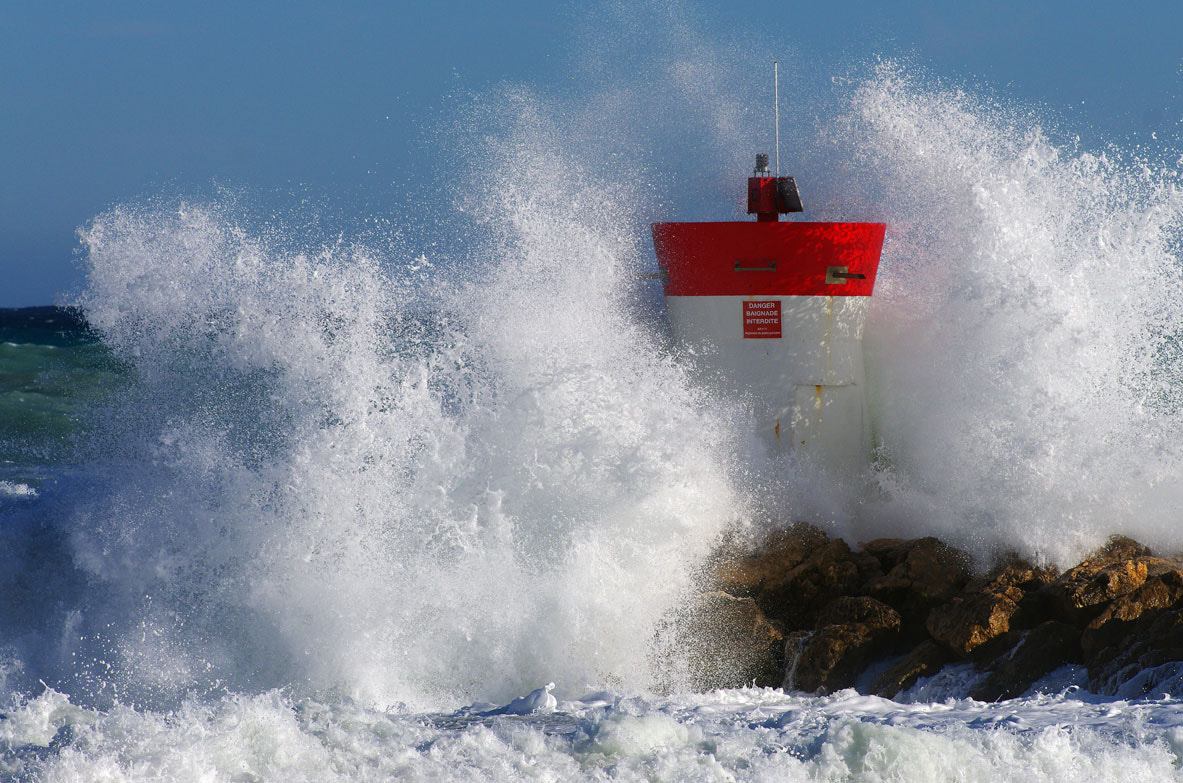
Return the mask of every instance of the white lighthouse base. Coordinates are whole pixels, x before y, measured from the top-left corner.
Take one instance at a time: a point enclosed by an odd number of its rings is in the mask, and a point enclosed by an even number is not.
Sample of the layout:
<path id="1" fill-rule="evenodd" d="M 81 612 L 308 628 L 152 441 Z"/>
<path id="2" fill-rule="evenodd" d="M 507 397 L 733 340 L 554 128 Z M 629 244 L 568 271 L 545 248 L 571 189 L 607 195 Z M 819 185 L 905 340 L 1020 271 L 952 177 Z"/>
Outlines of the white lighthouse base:
<path id="1" fill-rule="evenodd" d="M 692 356 L 703 381 L 725 394 L 750 398 L 759 430 L 774 451 L 802 456 L 831 473 L 850 477 L 867 468 L 871 453 L 871 428 L 866 412 L 865 373 L 861 341 L 868 298 L 845 296 L 667 296 L 668 317 L 677 343 Z M 780 302 L 780 337 L 744 337 L 744 301 Z"/>

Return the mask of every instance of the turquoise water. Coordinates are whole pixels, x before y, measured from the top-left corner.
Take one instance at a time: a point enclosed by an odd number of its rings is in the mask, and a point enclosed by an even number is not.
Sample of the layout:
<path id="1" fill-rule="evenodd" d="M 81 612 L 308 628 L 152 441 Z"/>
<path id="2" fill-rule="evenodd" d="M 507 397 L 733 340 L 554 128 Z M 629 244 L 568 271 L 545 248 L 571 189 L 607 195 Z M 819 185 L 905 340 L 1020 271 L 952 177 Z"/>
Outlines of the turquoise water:
<path id="1" fill-rule="evenodd" d="M 88 431 L 87 413 L 117 391 L 128 373 L 95 336 L 75 311 L 48 306 L 16 309 L 0 309 L 0 480 L 36 489 L 51 474 L 54 467 L 77 460 L 85 446 L 82 436 Z"/>

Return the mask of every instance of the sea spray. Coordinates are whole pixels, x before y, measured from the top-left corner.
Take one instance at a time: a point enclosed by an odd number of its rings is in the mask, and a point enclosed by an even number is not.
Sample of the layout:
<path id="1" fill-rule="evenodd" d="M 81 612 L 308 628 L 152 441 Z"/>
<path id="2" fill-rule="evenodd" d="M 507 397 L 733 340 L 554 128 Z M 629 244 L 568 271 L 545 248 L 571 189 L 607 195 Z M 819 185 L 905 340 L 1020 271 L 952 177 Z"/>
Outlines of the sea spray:
<path id="1" fill-rule="evenodd" d="M 557 176 L 550 132 L 524 104 L 521 127 L 505 141 L 480 200 L 489 239 L 467 265 L 440 269 L 428 296 L 397 259 L 376 259 L 362 248 L 342 244 L 303 251 L 254 233 L 217 205 L 175 204 L 116 209 L 95 219 L 85 232 L 89 287 L 79 303 L 117 357 L 133 365 L 137 384 L 105 413 L 104 482 L 73 511 L 75 559 L 98 586 L 104 602 L 83 611 L 80 637 L 100 648 L 70 651 L 101 658 L 128 698 L 164 698 L 191 691 L 280 686 L 335 689 L 373 702 L 427 704 L 512 696 L 547 678 L 574 686 L 606 682 L 644 690 L 652 680 L 646 655 L 657 622 L 692 587 L 692 571 L 742 506 L 731 485 L 728 428 L 624 305 L 621 292 L 639 266 L 637 244 L 621 226 L 619 197 L 589 174 Z"/>
<path id="2" fill-rule="evenodd" d="M 458 222 L 440 221 L 438 245 L 378 251 L 359 243 L 307 241 L 297 220 L 263 229 L 228 202 L 155 202 L 109 210 L 83 230 L 89 284 L 79 303 L 132 376 L 114 403 L 93 411 L 91 460 L 3 510 L 0 687 L 16 694 L 0 719 L 0 777 L 11 779 L 439 779 L 448 777 L 793 780 L 1098 780 L 1120 775 L 1178 780 L 1183 735 L 1174 701 L 1104 701 L 1073 690 L 992 705 L 957 699 L 902 705 L 846 692 L 818 699 L 756 689 L 649 697 L 652 630 L 687 588 L 719 532 L 759 514 L 767 526 L 804 516 L 855 535 L 937 533 L 985 558 L 1002 546 L 1061 560 L 1121 528 L 1168 551 L 1180 544 L 1168 528 L 1178 474 L 1174 339 L 1178 209 L 1169 168 L 1081 152 L 1038 131 L 1038 122 L 888 67 L 785 110 L 798 134 L 817 117 L 815 144 L 796 145 L 810 218 L 884 219 L 891 227 L 868 332 L 879 418 L 880 462 L 873 493 L 764 469 L 732 401 L 705 398 L 637 317 L 634 272 L 644 270 L 644 220 L 693 204 L 684 218 L 738 217 L 714 211 L 753 149 L 719 150 L 720 140 L 757 139 L 744 86 L 695 51 L 569 108 L 517 90 L 489 99 L 503 126 L 476 134 Z M 567 702 L 545 719 L 405 713 L 490 698 L 504 703 L 554 680 L 567 697 L 585 684 L 609 683 L 618 694 Z M 640 100 L 662 72 L 698 89 L 693 118 L 683 116 L 678 90 Z M 695 125 L 709 106 L 719 108 L 710 133 Z M 638 134 L 656 116 L 664 135 Z M 636 165 L 649 152 L 667 167 Z"/>
<path id="3" fill-rule="evenodd" d="M 436 250 L 380 251 L 351 242 L 310 243 L 278 221 L 262 229 L 228 202 L 159 202 L 115 208 L 84 229 L 89 286 L 79 302 L 116 357 L 134 367 L 135 384 L 100 414 L 91 476 L 58 506 L 73 562 L 88 585 L 43 622 L 41 651 L 25 636 L 35 675 L 112 698 L 174 699 L 182 693 L 278 687 L 336 689 L 380 703 L 441 704 L 516 696 L 553 679 L 562 688 L 613 681 L 642 689 L 655 682 L 649 653 L 655 627 L 682 597 L 720 532 L 756 519 L 766 527 L 805 517 L 852 537 L 936 533 L 986 559 L 1003 547 L 1064 562 L 1118 530 L 1167 550 L 1178 546 L 1169 528 L 1177 471 L 1178 395 L 1172 365 L 1178 210 L 1171 172 L 1057 147 L 1027 117 L 989 111 L 964 94 L 918 85 L 897 68 L 884 67 L 834 97 L 844 112 L 819 124 L 817 160 L 835 162 L 827 190 L 842 190 L 846 203 L 821 198 L 811 218 L 881 218 L 890 228 L 867 340 L 880 455 L 876 491 L 833 485 L 799 467 L 769 464 L 742 422 L 742 401 L 712 399 L 686 376 L 691 357 L 670 356 L 637 314 L 637 272 L 647 269 L 643 216 L 653 192 L 633 167 L 603 169 L 603 128 L 527 91 L 511 89 L 487 98 L 472 119 L 496 115 L 495 132 L 475 139 Z"/>
<path id="4" fill-rule="evenodd" d="M 1033 118 L 956 90 L 925 84 L 896 64 L 886 63 L 852 88 L 846 112 L 822 132 L 824 154 L 847 156 L 852 166 L 835 168 L 854 199 L 874 195 L 873 213 L 890 227 L 865 340 L 883 468 L 879 475 L 888 502 L 866 515 L 880 523 L 866 533 L 934 533 L 983 557 L 1005 548 L 1043 556 L 1063 566 L 1119 531 L 1167 552 L 1183 548 L 1175 526 L 1183 492 L 1183 415 L 1178 324 L 1183 323 L 1181 236 L 1183 204 L 1178 171 L 1117 150 L 1091 153 L 1051 139 Z"/>

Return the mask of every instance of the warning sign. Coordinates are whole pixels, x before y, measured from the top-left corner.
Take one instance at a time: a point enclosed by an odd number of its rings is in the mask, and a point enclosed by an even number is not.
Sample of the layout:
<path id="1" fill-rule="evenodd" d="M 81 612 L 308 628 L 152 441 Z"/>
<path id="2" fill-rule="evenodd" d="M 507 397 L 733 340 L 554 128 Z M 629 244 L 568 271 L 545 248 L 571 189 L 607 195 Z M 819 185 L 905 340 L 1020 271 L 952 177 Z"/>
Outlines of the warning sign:
<path id="1" fill-rule="evenodd" d="M 779 300 L 769 301 L 743 301 L 743 338 L 782 338 L 781 321 L 781 304 Z"/>

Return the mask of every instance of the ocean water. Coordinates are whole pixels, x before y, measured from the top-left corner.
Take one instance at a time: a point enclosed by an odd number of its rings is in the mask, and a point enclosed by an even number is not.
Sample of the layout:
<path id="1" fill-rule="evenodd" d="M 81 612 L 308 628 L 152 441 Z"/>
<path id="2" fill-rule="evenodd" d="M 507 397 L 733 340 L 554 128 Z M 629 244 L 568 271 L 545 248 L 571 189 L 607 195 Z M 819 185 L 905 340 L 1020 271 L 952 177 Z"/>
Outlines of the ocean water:
<path id="1" fill-rule="evenodd" d="M 0 775 L 9 780 L 1014 780 L 1183 779 L 1183 690 L 1165 674 L 1156 688 L 1104 697 L 1080 690 L 1078 671 L 1057 672 L 1020 699 L 988 705 L 963 698 L 972 672 L 950 672 L 890 701 L 845 692 L 825 697 L 751 688 L 692 694 L 691 657 L 663 632 L 702 587 L 719 543 L 804 518 L 849 538 L 935 534 L 970 551 L 981 565 L 1008 549 L 1064 566 L 1119 531 L 1168 553 L 1183 549 L 1176 523 L 1183 480 L 1183 414 L 1177 373 L 1181 205 L 1174 165 L 1138 151 L 1084 150 L 1027 114 L 894 63 L 865 65 L 787 115 L 811 219 L 871 219 L 890 225 L 867 340 L 876 424 L 877 468 L 864 477 L 836 477 L 769 457 L 750 433 L 743 400 L 718 399 L 694 382 L 695 357 L 676 354 L 663 330 L 658 293 L 637 274 L 652 269 L 646 222 L 675 209 L 686 218 L 736 218 L 752 145 L 764 123 L 737 73 L 752 64 L 675 26 L 672 60 L 627 62 L 576 101 L 509 87 L 473 99 L 443 139 L 462 138 L 452 208 L 420 241 L 405 233 L 321 242 L 281 216 L 260 222 L 234 200 L 162 198 L 112 208 L 79 229 L 87 282 L 66 311 L 0 312 L 0 448 Z M 539 688 L 537 713 L 504 708 Z M 676 130 L 651 131 L 654 117 L 683 119 Z M 673 86 L 660 97 L 644 92 L 658 76 Z"/>

